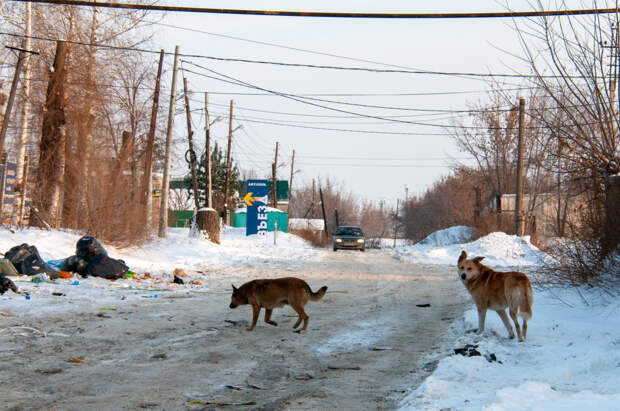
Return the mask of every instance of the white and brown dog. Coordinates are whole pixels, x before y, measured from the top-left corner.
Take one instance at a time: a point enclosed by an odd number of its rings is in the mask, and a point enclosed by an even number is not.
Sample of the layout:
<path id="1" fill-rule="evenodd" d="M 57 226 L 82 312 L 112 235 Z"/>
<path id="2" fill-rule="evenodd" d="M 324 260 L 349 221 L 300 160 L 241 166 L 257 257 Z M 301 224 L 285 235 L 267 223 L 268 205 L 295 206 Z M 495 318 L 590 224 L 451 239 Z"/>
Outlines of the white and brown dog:
<path id="1" fill-rule="evenodd" d="M 495 310 L 503 321 L 511 339 L 515 337 L 515 335 L 505 310 L 509 307 L 509 313 L 514 323 L 520 343 L 525 340 L 527 332 L 527 320 L 532 317 L 533 292 L 529 279 L 525 274 L 518 272 L 497 272 L 479 262 L 485 257 L 476 257 L 472 259 L 467 259 L 467 253 L 462 251 L 457 264 L 459 277 L 471 295 L 477 307 L 479 322 L 477 333 L 484 332 L 486 312 L 488 309 Z M 523 325 L 523 333 L 518 322 L 517 316 L 522 317 Z"/>

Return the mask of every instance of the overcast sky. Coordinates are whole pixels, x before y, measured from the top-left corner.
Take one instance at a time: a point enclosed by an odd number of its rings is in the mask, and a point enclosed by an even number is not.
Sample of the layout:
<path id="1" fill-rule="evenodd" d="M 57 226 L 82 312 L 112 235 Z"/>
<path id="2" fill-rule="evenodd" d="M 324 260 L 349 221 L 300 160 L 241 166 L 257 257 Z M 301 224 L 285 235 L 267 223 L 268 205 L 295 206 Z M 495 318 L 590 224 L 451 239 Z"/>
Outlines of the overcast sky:
<path id="1" fill-rule="evenodd" d="M 209 91 L 211 116 L 227 116 L 230 99 L 234 99 L 234 127 L 244 125 L 234 133 L 233 155 L 243 170 L 254 169 L 260 178 L 270 176 L 276 140 L 280 142 L 279 162 L 285 164 L 278 172 L 281 179 L 289 179 L 291 152 L 296 149 L 295 183 L 310 183 L 313 178 L 332 179 L 361 198 L 394 203 L 396 198 L 404 198 L 406 184 L 410 195 L 420 194 L 435 181 L 449 172 L 449 165 L 456 161 L 472 164 L 464 153 L 458 151 L 450 135 L 454 118 L 463 119 L 463 114 L 454 111 L 466 109 L 468 105 L 485 99 L 488 82 L 482 79 L 426 74 L 384 73 L 271 65 L 186 57 L 182 65 L 193 94 L 192 109 L 203 108 L 204 91 Z M 527 72 L 527 67 L 509 53 L 520 53 L 521 47 L 510 19 L 465 19 L 401 20 L 309 18 L 170 13 L 163 20 L 168 26 L 159 26 L 154 43 L 170 51 L 178 44 L 182 53 L 224 58 L 376 69 L 409 69 L 447 72 L 502 73 Z M 220 8 L 355 12 L 397 12 L 402 13 L 507 11 L 506 7 L 492 1 L 393 1 L 389 2 L 351 1 L 186 1 L 167 4 Z M 211 133 L 220 144 L 225 144 L 229 126 L 226 119 L 214 125 Z M 177 148 L 185 149 L 185 114 L 176 116 Z M 197 142 L 202 145 L 203 113 L 193 112 Z M 511 10 L 532 10 L 524 1 L 510 1 Z M 519 79 L 507 79 L 505 88 L 519 87 Z M 294 95 L 289 99 L 264 90 Z M 589 6 L 574 2 L 570 7 L 584 8 Z M 239 81 L 248 83 L 244 86 L 229 83 Z"/>

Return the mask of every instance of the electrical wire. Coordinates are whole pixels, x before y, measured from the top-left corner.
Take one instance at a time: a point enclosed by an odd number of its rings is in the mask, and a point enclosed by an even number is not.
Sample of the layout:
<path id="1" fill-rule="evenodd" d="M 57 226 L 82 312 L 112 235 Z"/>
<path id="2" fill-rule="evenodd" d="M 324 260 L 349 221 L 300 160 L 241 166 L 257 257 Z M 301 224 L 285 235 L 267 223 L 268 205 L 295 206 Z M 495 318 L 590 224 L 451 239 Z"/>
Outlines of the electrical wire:
<path id="1" fill-rule="evenodd" d="M 619 9 L 590 9 L 568 10 L 490 12 L 450 13 L 362 13 L 291 11 L 208 8 L 127 3 L 104 2 L 79 0 L 18 0 L 24 2 L 39 3 L 55 5 L 65 5 L 125 9 L 144 10 L 168 12 L 183 12 L 217 14 L 250 15 L 260 16 L 311 17 L 346 18 L 385 19 L 448 19 L 493 18 L 542 17 L 555 16 L 590 15 L 617 13 Z"/>
<path id="2" fill-rule="evenodd" d="M 228 58 L 194 54 L 179 53 L 179 57 L 192 58 L 198 58 L 211 60 L 260 64 L 289 67 L 298 67 L 320 69 L 351 71 L 362 71 L 374 73 L 388 73 L 405 74 L 428 75 L 451 76 L 459 78 L 472 78 L 476 79 L 485 78 L 515 78 L 530 79 L 543 78 L 547 79 L 560 78 L 584 78 L 584 76 L 535 75 L 500 73 L 449 72 L 431 70 L 411 69 L 379 69 L 363 67 L 353 67 L 322 65 L 318 65 L 306 63 L 292 63 L 262 60 L 253 60 L 237 58 Z M 90 43 L 72 40 L 61 40 L 67 43 L 90 47 L 155 54 L 160 54 L 161 51 L 130 47 L 109 45 L 98 43 Z M 4 35 L 22 38 L 28 38 L 41 41 L 55 42 L 60 40 L 37 36 L 27 36 L 22 34 L 6 32 L 0 32 L 0 35 Z M 164 52 L 165 55 L 174 55 L 174 53 L 168 52 Z M 607 78 L 604 76 L 597 76 L 589 78 Z M 191 61 L 185 60 L 186 62 L 191 63 Z"/>

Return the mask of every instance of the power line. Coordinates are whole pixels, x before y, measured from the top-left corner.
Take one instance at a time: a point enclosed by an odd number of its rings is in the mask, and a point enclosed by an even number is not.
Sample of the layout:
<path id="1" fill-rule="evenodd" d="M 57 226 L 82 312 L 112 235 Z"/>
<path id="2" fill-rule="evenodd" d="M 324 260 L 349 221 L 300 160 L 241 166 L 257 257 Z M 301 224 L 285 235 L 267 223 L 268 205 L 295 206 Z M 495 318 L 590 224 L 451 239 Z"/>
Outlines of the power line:
<path id="1" fill-rule="evenodd" d="M 444 157 L 411 157 L 407 158 L 383 157 L 350 157 L 328 156 L 299 155 L 300 158 L 325 159 L 348 160 L 376 161 L 430 161 L 453 160 L 469 160 L 472 158 L 466 157 L 460 158 L 456 158 L 448 156 Z"/>
<path id="2" fill-rule="evenodd" d="M 477 18 L 507 18 L 561 16 L 604 14 L 617 13 L 618 9 L 592 9 L 570 10 L 502 12 L 454 13 L 359 13 L 292 11 L 260 10 L 209 8 L 154 5 L 105 2 L 77 0 L 18 0 L 27 2 L 60 5 L 67 5 L 93 7 L 173 12 L 207 13 L 212 14 L 253 15 L 268 16 L 309 17 L 338 18 L 361 18 L 384 19 L 454 19 Z"/>
<path id="3" fill-rule="evenodd" d="M 424 133 L 412 132 L 403 132 L 383 131 L 361 130 L 337 128 L 323 127 L 311 126 L 307 126 L 270 121 L 254 120 L 245 119 L 242 121 L 252 123 L 298 128 L 318 130 L 343 132 L 350 133 L 373 134 L 394 135 L 417 136 L 452 136 L 447 133 L 438 133 L 428 132 Z"/>
<path id="4" fill-rule="evenodd" d="M 421 114 L 424 116 L 432 115 L 451 114 L 455 113 L 460 114 L 486 113 L 503 112 L 510 112 L 513 106 L 496 107 L 488 109 L 466 109 L 462 110 L 450 109 L 434 109 L 416 108 L 370 105 L 358 105 L 365 107 L 409 111 L 422 112 L 428 114 Z M 277 114 L 295 116 L 320 117 L 343 118 L 353 118 L 358 116 L 335 116 L 299 113 L 295 113 L 254 109 L 245 107 L 244 110 L 273 114 Z M 346 104 L 357 105 L 359 104 L 346 102 L 320 99 L 320 101 L 341 104 Z M 413 117 L 417 115 L 396 115 L 392 116 L 384 116 L 393 118 L 402 117 Z M 211 103 L 215 106 L 227 107 L 225 104 Z M 198 99 L 189 99 L 198 102 Z M 300 97 L 307 97 L 303 95 L 297 95 Z"/>
<path id="5" fill-rule="evenodd" d="M 314 98 L 303 97 L 291 94 L 268 89 L 246 82 L 199 65 L 195 63 L 190 63 L 193 65 L 221 77 L 216 77 L 186 69 L 186 71 L 208 78 L 239 86 L 251 88 L 271 93 L 304 104 L 346 114 L 351 114 L 360 117 L 377 119 L 395 123 L 455 129 L 459 129 L 492 130 L 496 129 L 503 130 L 515 130 L 519 127 L 500 127 L 478 126 L 469 126 L 446 124 L 440 124 L 402 120 L 380 116 L 361 113 L 349 111 L 320 104 L 313 102 L 316 101 L 331 103 L 370 107 L 374 107 L 369 105 L 360 105 L 352 103 L 331 101 Z M 529 129 L 542 129 L 545 127 L 526 127 Z M 375 108 L 380 106 L 374 106 Z"/>
<path id="6" fill-rule="evenodd" d="M 454 72 L 447 72 L 435 70 L 427 70 L 407 68 L 397 69 L 379 69 L 363 67 L 353 67 L 311 64 L 307 63 L 295 63 L 261 60 L 253 60 L 238 58 L 228 58 L 195 54 L 187 54 L 179 53 L 180 57 L 205 59 L 209 60 L 248 63 L 290 67 L 334 70 L 367 72 L 374 73 L 428 75 L 448 76 L 457 77 L 478 79 L 485 78 L 521 78 L 526 79 L 547 78 L 551 79 L 556 78 L 584 78 L 584 76 L 571 76 L 524 74 L 496 73 Z M 117 46 L 98 43 L 90 43 L 72 40 L 61 40 L 67 43 L 90 47 L 154 54 L 159 54 L 160 51 L 133 47 Z M 60 40 L 37 36 L 27 36 L 22 34 L 5 32 L 0 32 L 1 35 L 11 36 L 21 38 L 28 38 L 41 41 L 55 42 Z M 194 65 L 200 66 L 188 60 L 181 61 Z M 603 76 L 596 76 L 590 78 L 607 78 Z M 174 53 L 168 52 L 163 53 L 167 55 L 174 55 Z M 376 64 L 388 65 L 386 64 L 373 62 Z"/>
<path id="7" fill-rule="evenodd" d="M 447 166 L 446 164 L 440 165 L 423 165 L 401 164 L 376 164 L 362 163 L 357 164 L 329 163 L 310 163 L 300 162 L 299 165 L 311 166 L 332 167 L 361 167 L 370 168 L 374 167 L 379 168 L 443 168 Z"/>
<path id="8" fill-rule="evenodd" d="M 302 125 L 306 124 L 321 125 L 381 125 L 385 126 L 385 121 L 379 120 L 375 121 L 319 121 L 315 120 L 311 121 L 304 121 L 296 119 L 278 119 L 256 116 L 250 116 L 243 114 L 245 115 L 235 115 L 234 118 L 238 121 L 249 121 L 253 120 L 262 121 L 270 121 L 285 124 L 297 124 Z M 442 112 L 433 114 L 406 116 L 405 117 L 418 117 L 422 116 L 427 117 L 432 116 L 431 120 L 439 121 L 444 120 L 453 120 L 469 115 L 464 113 L 447 117 L 435 117 L 439 115 L 444 115 Z M 222 115 L 227 114 L 222 111 L 214 111 L 214 114 Z M 349 119 L 353 119 L 357 118 L 359 120 L 359 117 L 350 116 Z M 398 117 L 402 117 L 404 116 L 388 116 L 391 118 Z M 194 109 L 193 112 L 197 112 L 201 109 Z"/>

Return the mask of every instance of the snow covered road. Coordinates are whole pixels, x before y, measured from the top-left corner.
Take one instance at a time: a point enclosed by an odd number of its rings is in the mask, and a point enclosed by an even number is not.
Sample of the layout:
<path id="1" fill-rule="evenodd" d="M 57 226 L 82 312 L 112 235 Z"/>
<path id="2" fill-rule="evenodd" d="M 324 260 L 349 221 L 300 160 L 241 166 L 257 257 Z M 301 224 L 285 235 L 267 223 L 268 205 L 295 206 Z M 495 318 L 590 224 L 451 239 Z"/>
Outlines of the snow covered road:
<path id="1" fill-rule="evenodd" d="M 202 288 L 158 293 L 117 288 L 103 288 L 82 299 L 79 287 L 55 284 L 54 289 L 67 295 L 55 296 L 41 292 L 35 297 L 55 309 L 42 309 L 37 314 L 7 300 L 0 308 L 3 314 L 0 329 L 0 373 L 5 377 L 0 389 L 3 406 L 9 409 L 152 409 L 217 408 L 219 404 L 248 404 L 248 409 L 394 409 L 410 387 L 416 387 L 432 372 L 437 353 L 450 351 L 452 340 L 445 340 L 447 327 L 462 314 L 469 301 L 450 266 L 409 264 L 398 259 L 390 251 L 348 252 L 335 253 L 319 250 L 322 255 L 309 262 L 275 260 L 268 263 L 231 267 L 210 271 Z M 273 318 L 280 326 L 271 327 L 260 320 L 254 332 L 245 331 L 252 313 L 248 306 L 229 310 L 230 287 L 252 279 L 294 276 L 306 279 L 314 290 L 325 284 L 330 288 L 322 300 L 305 306 L 310 319 L 308 330 L 300 334 L 293 333 L 292 328 L 296 316 L 290 306 L 274 311 Z"/>

